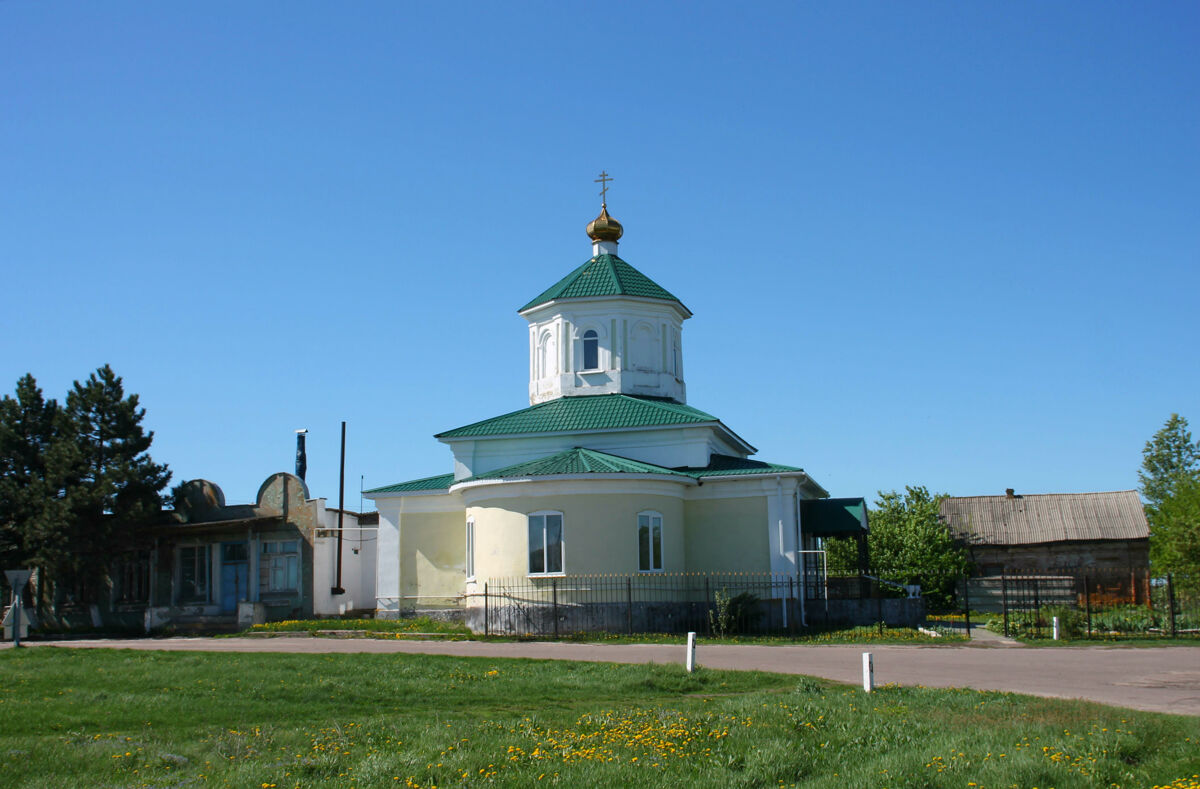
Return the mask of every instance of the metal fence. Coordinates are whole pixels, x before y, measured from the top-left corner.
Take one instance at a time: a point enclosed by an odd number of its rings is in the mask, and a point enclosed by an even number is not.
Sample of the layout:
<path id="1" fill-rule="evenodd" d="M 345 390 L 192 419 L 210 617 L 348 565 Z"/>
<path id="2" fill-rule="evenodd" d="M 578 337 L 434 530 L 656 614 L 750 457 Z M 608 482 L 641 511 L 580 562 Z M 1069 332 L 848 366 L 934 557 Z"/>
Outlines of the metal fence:
<path id="1" fill-rule="evenodd" d="M 489 579 L 468 606 L 476 609 L 474 624 L 489 634 L 564 635 L 576 632 L 655 633 L 711 632 L 741 633 L 784 632 L 796 629 L 799 616 L 799 586 L 794 575 L 771 573 L 660 573 L 628 575 L 575 575 L 547 578 Z"/>
<path id="2" fill-rule="evenodd" d="M 1003 631 L 1008 636 L 1050 637 L 1056 617 L 1062 637 L 1157 637 L 1200 636 L 1200 595 L 1191 583 L 1180 584 L 1173 575 L 1155 577 L 1147 567 L 1121 569 L 1067 568 L 972 578 L 960 587 L 960 602 L 972 610 L 998 614 L 1002 617 Z"/>
<path id="3" fill-rule="evenodd" d="M 641 633 L 682 633 L 692 631 L 709 635 L 789 634 L 805 629 L 880 623 L 915 625 L 923 618 L 924 608 L 920 599 L 896 599 L 895 590 L 879 580 L 860 576 L 828 576 L 810 573 L 805 579 L 785 573 L 659 573 L 651 574 L 584 575 L 490 579 L 482 585 L 482 592 L 467 597 L 468 625 L 489 634 L 560 636 L 578 632 Z M 894 585 L 905 598 L 902 585 Z"/>

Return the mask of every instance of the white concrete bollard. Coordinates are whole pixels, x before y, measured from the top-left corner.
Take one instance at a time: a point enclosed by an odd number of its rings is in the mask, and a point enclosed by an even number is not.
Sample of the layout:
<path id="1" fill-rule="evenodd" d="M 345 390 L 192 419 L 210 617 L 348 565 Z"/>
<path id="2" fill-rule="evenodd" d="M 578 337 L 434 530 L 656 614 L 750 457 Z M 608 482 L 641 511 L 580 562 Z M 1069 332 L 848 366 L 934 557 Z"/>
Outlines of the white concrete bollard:
<path id="1" fill-rule="evenodd" d="M 1052 618 L 1053 640 L 1059 640 L 1059 618 L 1056 616 Z"/>
<path id="2" fill-rule="evenodd" d="M 871 652 L 862 652 L 863 677 L 863 687 L 866 692 L 872 692 L 874 687 L 873 664 L 873 657 Z"/>
<path id="3" fill-rule="evenodd" d="M 686 669 L 688 673 L 693 673 L 695 666 L 696 632 L 689 632 L 687 640 Z"/>

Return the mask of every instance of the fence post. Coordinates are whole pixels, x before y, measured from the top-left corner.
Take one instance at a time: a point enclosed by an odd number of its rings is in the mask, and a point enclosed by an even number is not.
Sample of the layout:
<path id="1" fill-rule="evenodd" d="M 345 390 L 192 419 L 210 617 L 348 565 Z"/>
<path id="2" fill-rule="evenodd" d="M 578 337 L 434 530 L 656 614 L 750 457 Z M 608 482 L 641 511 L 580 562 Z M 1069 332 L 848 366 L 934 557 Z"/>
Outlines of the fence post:
<path id="1" fill-rule="evenodd" d="M 789 588 L 788 592 L 789 602 L 788 604 L 791 610 L 791 614 L 789 618 L 789 632 L 794 633 L 796 629 L 796 620 L 795 589 L 796 585 L 794 577 L 789 576 Z"/>
<path id="2" fill-rule="evenodd" d="M 485 636 L 490 635 L 489 624 L 489 605 L 488 582 L 485 581 L 484 588 L 484 626 Z"/>
<path id="3" fill-rule="evenodd" d="M 557 639 L 559 635 L 558 614 L 557 593 L 557 579 L 552 579 L 552 599 L 554 628 L 554 635 Z"/>
<path id="4" fill-rule="evenodd" d="M 1084 581 L 1085 589 L 1085 606 L 1086 614 L 1087 636 L 1090 640 L 1092 636 L 1092 611 L 1090 603 L 1090 577 L 1085 575 Z"/>
<path id="5" fill-rule="evenodd" d="M 1003 626 L 1004 636 L 1009 638 L 1009 613 L 1007 589 L 1007 576 L 1002 574 L 1001 579 L 1002 602 L 1003 620 Z"/>
<path id="6" fill-rule="evenodd" d="M 631 636 L 633 632 L 632 590 L 632 579 L 628 575 L 626 579 L 627 585 L 627 626 L 628 632 Z"/>
<path id="7" fill-rule="evenodd" d="M 1173 638 L 1177 637 L 1175 606 L 1175 597 L 1173 585 L 1173 574 L 1168 573 L 1167 578 L 1167 586 L 1169 613 L 1169 621 L 1171 636 Z"/>
<path id="8" fill-rule="evenodd" d="M 969 574 L 964 574 L 963 579 L 963 592 L 965 620 L 965 630 L 967 638 L 971 639 L 971 632 L 969 592 Z"/>
<path id="9" fill-rule="evenodd" d="M 1041 626 L 1042 628 L 1040 597 L 1040 578 L 1034 576 L 1034 617 L 1035 637 L 1039 639 L 1042 637 Z"/>
<path id="10" fill-rule="evenodd" d="M 709 614 L 711 611 L 710 585 L 708 576 L 706 574 L 705 579 L 705 606 L 706 616 L 705 616 L 707 632 L 710 637 L 712 634 L 712 618 Z"/>

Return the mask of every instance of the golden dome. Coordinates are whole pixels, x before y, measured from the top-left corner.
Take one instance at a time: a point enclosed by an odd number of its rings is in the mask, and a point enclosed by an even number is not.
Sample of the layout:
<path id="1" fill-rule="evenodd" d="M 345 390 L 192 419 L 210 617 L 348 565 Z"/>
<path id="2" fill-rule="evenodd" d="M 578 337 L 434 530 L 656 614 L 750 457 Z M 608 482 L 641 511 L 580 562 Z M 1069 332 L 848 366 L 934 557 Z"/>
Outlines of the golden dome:
<path id="1" fill-rule="evenodd" d="M 610 241 L 615 242 L 619 240 L 623 234 L 623 228 L 621 224 L 607 213 L 606 205 L 602 205 L 602 209 L 599 215 L 587 225 L 586 231 L 588 236 L 594 241 Z"/>

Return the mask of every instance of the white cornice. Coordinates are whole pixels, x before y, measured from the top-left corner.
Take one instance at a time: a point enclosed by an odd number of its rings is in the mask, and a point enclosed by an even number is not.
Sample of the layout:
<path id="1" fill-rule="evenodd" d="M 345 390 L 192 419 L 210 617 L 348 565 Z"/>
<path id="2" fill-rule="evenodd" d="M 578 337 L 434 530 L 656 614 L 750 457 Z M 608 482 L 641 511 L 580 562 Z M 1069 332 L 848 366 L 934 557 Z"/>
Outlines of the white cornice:
<path id="1" fill-rule="evenodd" d="M 376 494 L 378 498 L 376 505 L 382 517 L 388 517 L 390 513 L 406 514 L 439 513 L 461 511 L 465 506 L 460 495 L 443 491 L 435 493 L 426 491 L 414 496 L 412 492 L 384 494 Z"/>
<path id="2" fill-rule="evenodd" d="M 623 301 L 633 303 L 667 308 L 678 314 L 682 321 L 694 316 L 692 312 L 679 301 L 622 294 L 611 294 L 613 295 L 564 298 L 553 299 L 518 312 L 518 314 L 528 320 L 533 320 L 530 316 L 543 310 L 549 310 L 566 305 L 610 304 L 616 301 Z"/>
<path id="3" fill-rule="evenodd" d="M 614 472 L 612 473 L 584 473 L 547 476 L 526 476 L 476 480 L 457 483 L 451 486 L 450 491 L 456 493 L 470 489 L 500 485 L 509 485 L 525 483 L 567 482 L 586 481 L 590 482 L 611 481 L 616 480 L 624 482 L 636 481 L 673 483 L 688 486 L 698 486 L 697 481 L 693 478 L 680 475 L 647 473 Z M 602 492 L 608 493 L 613 492 L 606 490 Z"/>
<path id="4" fill-rule="evenodd" d="M 466 507 L 476 506 L 479 501 L 554 496 L 593 495 L 609 496 L 654 495 L 683 499 L 690 488 L 686 480 L 662 475 L 630 477 L 631 475 L 614 474 L 610 475 L 587 474 L 552 477 L 492 481 L 499 484 L 467 488 L 461 494 Z"/>

